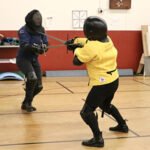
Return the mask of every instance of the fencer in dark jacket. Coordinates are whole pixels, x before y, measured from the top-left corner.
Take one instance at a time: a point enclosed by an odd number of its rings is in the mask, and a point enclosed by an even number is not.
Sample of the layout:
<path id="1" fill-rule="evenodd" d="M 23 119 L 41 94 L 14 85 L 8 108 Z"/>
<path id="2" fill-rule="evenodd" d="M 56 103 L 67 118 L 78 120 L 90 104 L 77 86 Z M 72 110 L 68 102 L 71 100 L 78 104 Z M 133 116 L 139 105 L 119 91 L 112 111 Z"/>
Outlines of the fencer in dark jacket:
<path id="1" fill-rule="evenodd" d="M 42 18 L 41 13 L 37 10 L 31 10 L 33 11 L 29 12 L 25 18 L 25 20 L 26 24 L 22 27 L 21 28 L 18 32 L 19 39 L 20 43 L 20 47 L 19 47 L 16 59 L 16 62 L 19 69 L 25 74 L 26 80 L 25 97 L 23 103 L 22 101 L 21 109 L 28 111 L 26 112 L 31 112 L 36 110 L 36 108 L 32 106 L 32 102 L 35 95 L 36 95 L 43 89 L 42 82 L 42 73 L 40 65 L 38 60 L 38 56 L 47 52 L 49 43 L 48 42 L 47 36 L 40 33 L 45 33 L 45 29 L 42 26 Z"/>

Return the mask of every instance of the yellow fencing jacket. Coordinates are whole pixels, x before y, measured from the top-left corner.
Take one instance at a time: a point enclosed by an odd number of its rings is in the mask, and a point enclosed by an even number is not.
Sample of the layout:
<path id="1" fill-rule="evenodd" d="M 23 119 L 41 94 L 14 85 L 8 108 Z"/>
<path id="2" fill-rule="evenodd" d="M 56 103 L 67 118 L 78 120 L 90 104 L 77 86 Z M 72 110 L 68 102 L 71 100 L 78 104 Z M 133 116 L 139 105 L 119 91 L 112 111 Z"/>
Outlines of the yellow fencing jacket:
<path id="1" fill-rule="evenodd" d="M 74 40 L 74 44 L 79 43 L 84 47 L 80 48 L 76 48 L 74 54 L 75 55 L 77 56 L 80 61 L 86 64 L 86 66 L 89 78 L 90 79 L 89 84 L 91 86 L 101 85 L 108 84 L 114 81 L 119 77 L 118 73 L 116 60 L 117 58 L 117 51 L 111 39 L 108 36 L 109 42 L 104 43 L 99 41 L 90 41 L 85 38 L 77 38 Z"/>

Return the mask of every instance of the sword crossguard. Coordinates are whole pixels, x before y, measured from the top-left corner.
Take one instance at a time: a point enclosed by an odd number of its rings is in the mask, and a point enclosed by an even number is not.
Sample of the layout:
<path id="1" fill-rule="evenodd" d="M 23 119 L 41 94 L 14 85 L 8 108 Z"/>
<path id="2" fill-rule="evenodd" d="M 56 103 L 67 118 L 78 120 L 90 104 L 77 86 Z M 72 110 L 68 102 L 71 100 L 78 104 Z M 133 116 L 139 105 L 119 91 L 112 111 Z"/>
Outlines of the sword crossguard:
<path id="1" fill-rule="evenodd" d="M 69 34 L 67 32 L 67 42 L 69 39 Z M 66 47 L 66 52 L 68 55 L 68 47 Z"/>

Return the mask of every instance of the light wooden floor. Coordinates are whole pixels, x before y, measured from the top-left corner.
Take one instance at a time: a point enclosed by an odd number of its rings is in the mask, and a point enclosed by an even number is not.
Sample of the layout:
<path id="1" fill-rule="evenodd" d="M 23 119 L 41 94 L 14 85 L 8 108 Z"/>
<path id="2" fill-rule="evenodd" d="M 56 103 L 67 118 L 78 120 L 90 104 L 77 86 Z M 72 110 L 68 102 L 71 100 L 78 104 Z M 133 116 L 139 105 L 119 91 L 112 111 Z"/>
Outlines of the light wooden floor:
<path id="1" fill-rule="evenodd" d="M 98 148 L 91 148 L 82 146 L 81 141 L 85 139 L 91 138 L 92 134 L 87 125 L 81 120 L 79 113 L 84 103 L 84 101 L 90 89 L 87 85 L 88 79 L 87 77 L 67 77 L 65 78 L 43 78 L 44 89 L 34 100 L 34 104 L 38 110 L 33 113 L 25 113 L 20 110 L 20 105 L 24 97 L 24 93 L 22 85 L 23 81 L 1 81 L 0 84 L 0 150 L 91 150 L 100 149 Z M 113 102 L 119 109 L 123 116 L 128 120 L 127 124 L 129 125 L 130 131 L 128 134 L 111 132 L 107 129 L 111 126 L 116 125 L 116 122 L 110 117 L 106 115 L 103 119 L 100 117 L 101 113 L 98 109 L 97 111 L 99 114 L 99 125 L 103 133 L 103 136 L 105 140 L 105 146 L 102 150 L 150 150 L 150 77 L 120 77 L 120 85 Z"/>

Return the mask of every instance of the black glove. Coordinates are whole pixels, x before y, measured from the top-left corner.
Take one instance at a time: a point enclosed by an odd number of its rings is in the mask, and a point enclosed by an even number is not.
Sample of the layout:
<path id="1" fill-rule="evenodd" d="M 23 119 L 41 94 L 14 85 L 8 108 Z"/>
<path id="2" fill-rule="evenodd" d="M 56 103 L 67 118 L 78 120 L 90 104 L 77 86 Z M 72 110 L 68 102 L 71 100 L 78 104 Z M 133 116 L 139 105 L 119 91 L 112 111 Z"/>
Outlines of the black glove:
<path id="1" fill-rule="evenodd" d="M 73 38 L 75 39 L 68 40 L 65 42 L 65 46 L 66 45 L 68 50 L 70 50 L 74 52 L 75 49 L 79 47 L 82 48 L 83 46 L 79 44 L 74 44 L 74 40 L 78 37 Z"/>
<path id="2" fill-rule="evenodd" d="M 44 51 L 41 46 L 41 45 L 34 43 L 32 44 L 32 48 L 36 55 L 37 54 L 38 55 L 39 54 L 43 54 L 44 52 Z"/>
<path id="3" fill-rule="evenodd" d="M 64 43 L 66 45 L 73 44 L 75 39 L 79 37 L 75 37 L 75 38 L 68 40 Z"/>
<path id="4" fill-rule="evenodd" d="M 34 43 L 32 45 L 28 44 L 23 44 L 19 46 L 25 51 L 25 52 L 35 54 L 36 55 L 45 53 L 48 49 L 47 45 L 45 44 L 42 45 Z"/>
<path id="5" fill-rule="evenodd" d="M 83 46 L 79 44 L 69 44 L 71 45 L 67 45 L 67 49 L 73 51 L 77 48 L 82 48 Z"/>
<path id="6" fill-rule="evenodd" d="M 28 53 L 32 53 L 34 56 L 34 54 L 38 55 L 38 52 L 36 51 L 39 51 L 39 47 L 38 44 L 32 44 L 34 45 L 28 44 L 23 44 L 19 46 L 23 49 L 24 52 Z"/>
<path id="7" fill-rule="evenodd" d="M 79 66 L 83 64 L 78 58 L 75 54 L 73 61 L 73 64 L 77 66 Z"/>
<path id="8" fill-rule="evenodd" d="M 69 40 L 67 40 L 64 44 L 66 45 L 73 44 L 75 39 L 76 38 Z"/>
<path id="9" fill-rule="evenodd" d="M 34 50 L 35 48 L 35 52 L 38 54 L 43 54 L 48 51 L 48 47 L 47 44 L 41 44 L 43 45 L 35 44 L 35 42 L 32 46 Z"/>
<path id="10" fill-rule="evenodd" d="M 47 44 L 43 44 L 42 43 L 41 48 L 44 52 L 44 53 L 48 51 L 48 45 Z"/>

